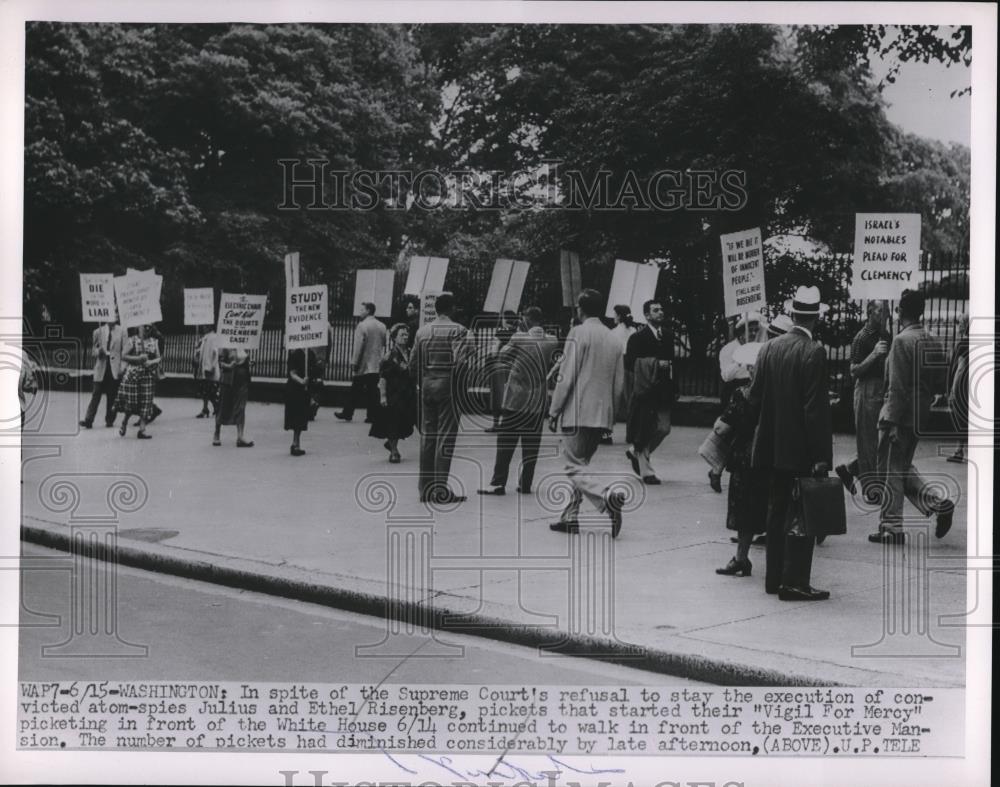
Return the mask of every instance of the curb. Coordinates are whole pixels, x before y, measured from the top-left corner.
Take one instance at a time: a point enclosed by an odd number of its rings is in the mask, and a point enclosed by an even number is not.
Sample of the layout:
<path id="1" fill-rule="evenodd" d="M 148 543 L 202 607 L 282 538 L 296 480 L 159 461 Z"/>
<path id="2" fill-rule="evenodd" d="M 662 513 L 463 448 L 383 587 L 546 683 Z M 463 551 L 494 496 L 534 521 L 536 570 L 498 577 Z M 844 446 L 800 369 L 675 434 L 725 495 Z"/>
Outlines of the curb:
<path id="1" fill-rule="evenodd" d="M 370 616 L 407 622 L 422 621 L 433 630 L 481 637 L 517 645 L 542 648 L 554 655 L 590 658 L 636 668 L 636 647 L 618 639 L 581 635 L 570 636 L 561 631 L 512 622 L 502 605 L 479 602 L 479 610 L 471 615 L 448 600 L 469 602 L 469 598 L 443 593 L 435 594 L 433 610 L 413 601 L 394 603 L 392 611 L 382 583 L 345 575 L 324 575 L 337 584 L 316 581 L 316 571 L 149 543 L 137 547 L 115 538 L 110 544 L 99 540 L 87 544 L 86 557 L 141 569 L 316 604 Z M 913 682 L 902 675 L 851 668 L 823 661 L 825 680 L 794 669 L 816 663 L 796 656 L 781 656 L 788 670 L 746 663 L 746 652 L 731 646 L 677 638 L 674 649 L 644 648 L 645 656 L 641 670 L 724 686 L 906 686 Z M 73 550 L 70 530 L 64 525 L 26 516 L 22 520 L 21 540 L 72 554 Z M 711 649 L 716 656 L 705 656 L 695 650 Z M 449 622 L 456 617 L 468 622 L 460 626 Z M 483 610 L 495 606 L 493 615 Z"/>

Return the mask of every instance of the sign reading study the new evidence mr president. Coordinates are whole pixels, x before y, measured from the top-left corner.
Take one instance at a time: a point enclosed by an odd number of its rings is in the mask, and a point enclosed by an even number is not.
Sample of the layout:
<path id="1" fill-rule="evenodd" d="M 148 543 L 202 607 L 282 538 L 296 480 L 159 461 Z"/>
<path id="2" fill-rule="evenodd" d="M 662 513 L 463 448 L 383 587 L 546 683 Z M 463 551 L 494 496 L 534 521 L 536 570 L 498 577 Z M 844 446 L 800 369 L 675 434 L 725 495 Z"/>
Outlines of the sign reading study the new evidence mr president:
<path id="1" fill-rule="evenodd" d="M 328 292 L 326 284 L 289 288 L 287 297 L 285 341 L 286 349 L 290 350 L 326 346 L 328 338 Z"/>
<path id="2" fill-rule="evenodd" d="M 904 289 L 916 289 L 919 268 L 921 221 L 920 214 L 888 213 L 858 213 L 856 217 L 855 243 L 850 294 L 853 299 L 880 299 L 897 300 Z"/>

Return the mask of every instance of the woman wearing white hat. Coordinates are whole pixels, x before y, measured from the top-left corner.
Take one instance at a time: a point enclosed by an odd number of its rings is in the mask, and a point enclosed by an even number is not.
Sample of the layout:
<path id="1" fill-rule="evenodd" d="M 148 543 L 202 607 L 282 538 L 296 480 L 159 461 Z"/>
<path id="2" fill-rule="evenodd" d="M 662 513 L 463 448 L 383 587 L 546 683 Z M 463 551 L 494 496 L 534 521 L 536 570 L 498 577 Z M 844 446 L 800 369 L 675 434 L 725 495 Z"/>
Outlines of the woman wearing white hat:
<path id="1" fill-rule="evenodd" d="M 754 342 L 742 345 L 733 353 L 733 359 L 749 370 L 749 377 L 744 385 L 734 390 L 727 407 L 720 419 L 731 428 L 730 439 L 730 452 L 726 468 L 730 473 L 726 527 L 737 532 L 737 553 L 725 567 L 716 569 L 716 574 L 745 577 L 751 575 L 752 565 L 748 557 L 754 536 L 765 533 L 767 509 L 767 474 L 751 467 L 751 452 L 756 422 L 748 403 L 749 393 L 757 357 L 763 344 Z"/>

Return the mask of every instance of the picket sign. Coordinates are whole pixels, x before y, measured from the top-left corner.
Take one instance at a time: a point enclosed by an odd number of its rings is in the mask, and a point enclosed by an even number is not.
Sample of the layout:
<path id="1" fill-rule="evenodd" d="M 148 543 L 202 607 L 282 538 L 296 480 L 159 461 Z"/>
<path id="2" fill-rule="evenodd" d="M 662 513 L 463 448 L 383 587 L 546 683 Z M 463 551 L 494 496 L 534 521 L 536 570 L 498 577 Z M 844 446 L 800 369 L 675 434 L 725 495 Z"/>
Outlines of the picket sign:
<path id="1" fill-rule="evenodd" d="M 410 264 L 404 294 L 420 296 L 424 292 L 443 292 L 445 279 L 449 262 L 448 258 L 428 257 L 412 257 Z"/>
<path id="2" fill-rule="evenodd" d="M 615 263 L 615 267 L 611 284 L 606 312 L 607 317 L 614 317 L 614 306 L 620 304 L 628 305 L 636 322 L 642 322 L 643 304 L 648 300 L 654 298 L 660 270 L 656 264 L 642 264 L 618 259 Z"/>
<path id="3" fill-rule="evenodd" d="M 210 288 L 184 288 L 184 325 L 215 325 L 214 302 L 214 289 Z"/>
<path id="4" fill-rule="evenodd" d="M 560 250 L 560 271 L 562 295 L 562 305 L 566 308 L 575 308 L 582 286 L 581 270 L 578 253 L 572 251 Z"/>
<path id="5" fill-rule="evenodd" d="M 80 273 L 80 282 L 82 313 L 82 321 L 87 322 L 96 322 L 101 323 L 114 321 L 116 316 L 116 308 L 114 290 L 114 274 L 90 274 Z"/>
<path id="6" fill-rule="evenodd" d="M 258 350 L 268 295 L 235 294 L 223 292 L 220 297 L 220 303 L 217 328 L 219 348 L 242 349 L 248 352 Z"/>
<path id="7" fill-rule="evenodd" d="M 918 283 L 920 254 L 921 214 L 891 213 L 857 213 L 856 218 L 855 239 L 850 296 L 854 299 L 874 299 L 883 300 L 898 299 L 903 289 L 915 289 Z"/>
<path id="8" fill-rule="evenodd" d="M 352 313 L 356 315 L 360 313 L 362 303 L 368 302 L 374 303 L 376 308 L 375 317 L 391 317 L 395 272 L 391 269 L 358 269 L 356 273 L 354 304 Z"/>
<path id="9" fill-rule="evenodd" d="M 725 316 L 745 315 L 766 308 L 766 303 L 763 250 L 761 232 L 758 227 L 746 230 L 720 235 L 722 255 L 722 274 L 724 293 Z"/>
<path id="10" fill-rule="evenodd" d="M 518 312 L 520 303 L 530 266 L 529 262 L 506 259 L 497 259 L 494 266 L 488 292 L 483 307 L 483 311 L 501 313 L 507 311 Z"/>

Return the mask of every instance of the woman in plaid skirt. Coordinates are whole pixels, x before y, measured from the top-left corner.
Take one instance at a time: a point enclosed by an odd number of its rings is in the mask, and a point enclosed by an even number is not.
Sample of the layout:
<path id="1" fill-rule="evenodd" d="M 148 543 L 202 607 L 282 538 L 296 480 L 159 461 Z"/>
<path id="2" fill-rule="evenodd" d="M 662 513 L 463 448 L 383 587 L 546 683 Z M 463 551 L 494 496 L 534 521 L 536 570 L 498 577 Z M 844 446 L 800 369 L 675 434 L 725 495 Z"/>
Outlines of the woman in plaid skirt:
<path id="1" fill-rule="evenodd" d="M 143 325 L 137 334 L 132 328 L 124 344 L 122 360 L 128 365 L 121 379 L 115 406 L 116 410 L 124 413 L 124 419 L 118 434 L 125 436 L 130 415 L 137 415 L 139 428 L 137 439 L 150 439 L 151 435 L 145 433 L 145 426 L 152 414 L 158 368 L 161 361 L 158 343 L 151 334 L 149 325 Z"/>

